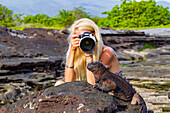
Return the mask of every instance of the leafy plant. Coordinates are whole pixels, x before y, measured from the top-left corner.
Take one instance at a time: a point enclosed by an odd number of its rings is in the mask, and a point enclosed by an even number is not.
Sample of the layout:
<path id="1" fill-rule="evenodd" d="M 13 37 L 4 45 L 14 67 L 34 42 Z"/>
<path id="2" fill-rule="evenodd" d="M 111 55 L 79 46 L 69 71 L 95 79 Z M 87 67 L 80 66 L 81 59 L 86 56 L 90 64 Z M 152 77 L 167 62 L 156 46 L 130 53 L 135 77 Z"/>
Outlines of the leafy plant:
<path id="1" fill-rule="evenodd" d="M 8 9 L 7 7 L 3 6 L 0 3 L 0 26 L 11 27 L 9 28 L 19 29 L 23 29 L 28 27 L 45 28 L 60 29 L 70 25 L 76 20 L 82 18 L 89 18 L 95 22 L 100 27 L 107 27 L 117 29 L 140 29 L 145 28 L 143 29 L 159 27 L 162 28 L 169 28 L 170 24 L 170 13 L 167 8 L 163 8 L 162 6 L 156 6 L 156 2 L 153 0 L 146 1 L 136 2 L 136 0 L 121 0 L 123 2 L 122 3 L 119 7 L 118 5 L 114 6 L 112 10 L 103 12 L 103 14 L 107 14 L 107 17 L 103 18 L 95 16 L 93 16 L 86 12 L 86 9 L 83 7 L 74 7 L 73 10 L 63 10 L 65 9 L 60 10 L 58 14 L 56 16 L 50 17 L 48 15 L 44 14 L 40 14 L 23 16 L 23 14 L 13 14 L 13 11 Z"/>
<path id="2" fill-rule="evenodd" d="M 113 7 L 111 11 L 106 11 L 101 14 L 107 14 L 107 17 L 102 19 L 98 22 L 98 24 L 101 28 L 103 26 L 112 28 L 119 27 L 132 27 L 130 28 L 137 27 L 146 27 L 153 26 L 166 25 L 170 24 L 170 12 L 168 11 L 168 7 L 166 8 L 161 7 L 163 6 L 156 6 L 156 2 L 153 0 L 136 2 L 136 0 L 131 1 L 131 0 L 128 2 L 125 0 L 123 0 L 122 4 L 120 6 L 116 5 L 117 6 Z"/>
<path id="3" fill-rule="evenodd" d="M 22 21 L 20 22 L 23 22 L 25 24 L 31 23 L 32 24 L 41 24 L 47 26 L 68 26 L 72 24 L 75 20 L 82 18 L 90 18 L 90 15 L 89 14 L 85 12 L 85 8 L 81 7 L 74 7 L 74 9 L 70 11 L 69 10 L 65 10 L 63 9 L 59 11 L 59 14 L 53 17 L 49 17 L 48 15 L 43 14 L 39 15 L 41 14 L 38 14 L 34 16 L 30 15 L 24 16 Z M 93 19 L 95 19 L 94 17 Z"/>
<path id="4" fill-rule="evenodd" d="M 4 6 L 3 7 L 0 3 L 0 26 L 4 26 L 7 27 L 11 26 L 15 26 L 14 20 L 13 17 L 13 11 Z"/>
<path id="5" fill-rule="evenodd" d="M 146 49 L 156 49 L 156 47 L 149 44 L 145 44 L 143 48 L 138 50 L 141 51 L 142 51 Z"/>
<path id="6" fill-rule="evenodd" d="M 71 25 L 75 20 L 76 19 L 73 15 L 71 11 L 67 11 L 63 9 L 64 10 L 59 11 L 59 13 L 56 18 L 56 19 L 58 23 L 59 24 L 63 26 Z"/>

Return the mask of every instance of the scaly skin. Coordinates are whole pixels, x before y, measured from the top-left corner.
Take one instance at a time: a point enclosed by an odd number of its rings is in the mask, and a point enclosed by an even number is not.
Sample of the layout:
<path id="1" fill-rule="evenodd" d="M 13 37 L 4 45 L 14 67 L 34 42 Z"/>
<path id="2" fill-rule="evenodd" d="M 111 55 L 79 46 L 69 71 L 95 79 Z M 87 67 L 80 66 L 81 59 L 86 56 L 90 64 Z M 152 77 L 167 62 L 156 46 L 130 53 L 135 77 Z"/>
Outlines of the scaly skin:
<path id="1" fill-rule="evenodd" d="M 146 105 L 144 100 L 143 99 L 135 90 L 132 86 L 132 85 L 119 75 L 119 73 L 113 73 L 108 70 L 102 63 L 103 62 L 92 62 L 87 65 L 87 69 L 93 73 L 95 77 L 95 83 L 94 87 L 100 90 L 109 93 L 107 92 L 112 92 L 114 95 L 115 96 L 125 101 L 131 101 L 131 104 L 142 104 L 141 113 L 146 113 L 147 111 Z"/>
<path id="2" fill-rule="evenodd" d="M 136 93 L 135 89 L 133 88 L 132 87 L 126 80 L 121 77 L 120 77 L 118 73 L 112 73 L 106 69 L 104 65 L 100 62 L 93 62 L 89 63 L 87 67 L 88 69 L 89 70 L 94 74 L 95 78 L 95 86 L 93 87 L 97 87 L 96 88 L 105 92 L 109 92 L 113 91 L 114 95 L 115 96 L 125 101 L 129 101 L 132 100 L 133 95 Z"/>

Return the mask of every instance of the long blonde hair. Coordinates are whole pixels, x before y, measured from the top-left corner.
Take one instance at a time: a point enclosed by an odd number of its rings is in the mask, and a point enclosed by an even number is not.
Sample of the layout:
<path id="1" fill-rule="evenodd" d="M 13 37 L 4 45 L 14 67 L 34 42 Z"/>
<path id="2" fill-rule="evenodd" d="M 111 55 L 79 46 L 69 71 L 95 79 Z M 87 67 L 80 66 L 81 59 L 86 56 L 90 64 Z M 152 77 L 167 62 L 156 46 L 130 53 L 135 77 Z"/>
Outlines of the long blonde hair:
<path id="1" fill-rule="evenodd" d="M 69 48 L 66 54 L 66 62 L 67 64 L 69 53 L 70 53 L 71 43 L 72 36 L 75 32 L 76 27 L 83 23 L 86 23 L 82 25 L 84 25 L 84 27 L 89 26 L 90 26 L 94 29 L 95 35 L 97 39 L 98 42 L 96 42 L 96 46 L 94 50 L 93 59 L 93 61 L 99 61 L 100 57 L 100 56 L 102 52 L 103 43 L 101 34 L 97 25 L 91 20 L 87 18 L 84 18 L 80 19 L 74 22 L 72 26 L 70 27 L 69 32 L 70 30 L 70 35 L 68 37 Z M 86 58 L 84 54 L 86 54 L 79 48 L 77 48 L 75 53 L 74 62 L 74 68 L 75 76 L 76 80 L 86 80 Z"/>

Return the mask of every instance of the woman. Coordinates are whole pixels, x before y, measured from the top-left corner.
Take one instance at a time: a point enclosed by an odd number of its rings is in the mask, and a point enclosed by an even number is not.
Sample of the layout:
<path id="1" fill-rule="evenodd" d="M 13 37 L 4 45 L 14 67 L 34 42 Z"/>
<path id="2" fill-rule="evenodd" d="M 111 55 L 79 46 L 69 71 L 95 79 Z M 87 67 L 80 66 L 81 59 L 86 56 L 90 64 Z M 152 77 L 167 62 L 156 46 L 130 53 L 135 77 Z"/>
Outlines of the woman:
<path id="1" fill-rule="evenodd" d="M 74 22 L 70 29 L 70 34 L 68 38 L 69 46 L 69 48 L 66 55 L 66 59 L 65 76 L 65 81 L 57 81 L 55 85 L 56 86 L 60 84 L 65 82 L 69 82 L 76 81 L 85 80 L 89 83 L 93 85 L 95 84 L 95 79 L 93 74 L 86 67 L 89 62 L 94 61 L 99 61 L 101 60 L 103 64 L 109 67 L 109 71 L 116 73 L 120 72 L 120 68 L 118 60 L 113 49 L 103 44 L 102 37 L 99 30 L 98 26 L 91 20 L 86 18 L 82 18 Z M 80 38 L 77 38 L 78 36 L 83 34 L 85 32 L 89 32 L 93 34 L 97 39 L 95 48 L 93 52 L 89 53 L 85 53 L 81 50 L 80 45 Z"/>

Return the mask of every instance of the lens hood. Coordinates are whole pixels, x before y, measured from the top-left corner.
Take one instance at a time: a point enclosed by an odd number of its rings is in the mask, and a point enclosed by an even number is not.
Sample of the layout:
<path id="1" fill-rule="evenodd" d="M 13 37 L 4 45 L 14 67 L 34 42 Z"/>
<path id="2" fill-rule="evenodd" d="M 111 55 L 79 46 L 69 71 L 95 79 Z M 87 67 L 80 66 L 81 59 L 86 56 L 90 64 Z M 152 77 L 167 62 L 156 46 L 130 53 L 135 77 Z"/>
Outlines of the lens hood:
<path id="1" fill-rule="evenodd" d="M 83 34 L 78 37 L 80 38 L 81 36 L 80 43 L 80 47 L 82 51 L 86 53 L 90 53 L 94 50 L 96 43 L 96 39 L 94 35 L 92 33 L 88 32 L 84 32 Z"/>

